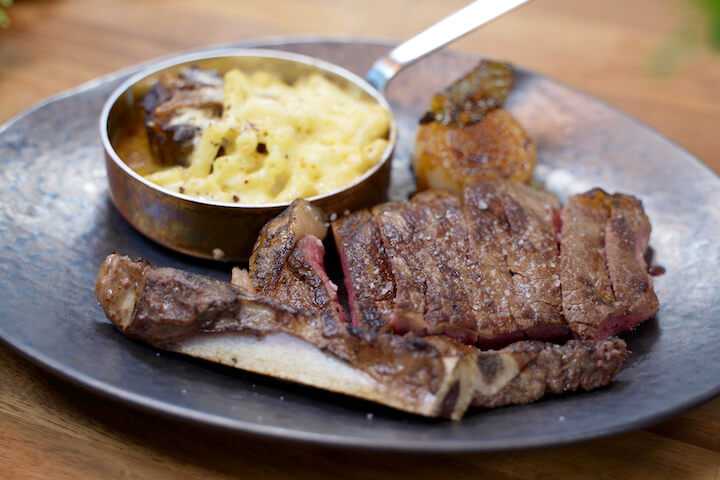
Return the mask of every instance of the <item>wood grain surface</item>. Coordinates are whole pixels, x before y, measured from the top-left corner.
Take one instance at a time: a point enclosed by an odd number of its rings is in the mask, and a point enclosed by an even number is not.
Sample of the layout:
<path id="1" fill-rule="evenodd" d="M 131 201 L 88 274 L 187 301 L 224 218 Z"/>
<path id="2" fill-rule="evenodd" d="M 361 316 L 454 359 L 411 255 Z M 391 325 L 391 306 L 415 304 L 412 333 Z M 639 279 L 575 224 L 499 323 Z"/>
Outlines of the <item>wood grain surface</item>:
<path id="1" fill-rule="evenodd" d="M 571 446 L 488 455 L 414 456 L 346 452 L 260 440 L 201 429 L 129 409 L 54 378 L 8 350 L 0 346 L 0 479 L 237 478 L 477 478 L 526 479 L 565 478 L 615 478 L 720 479 L 720 400 L 716 400 L 647 430 Z M 48 96 L 126 66 L 180 50 L 262 36 L 285 35 L 334 35 L 403 39 L 463 5 L 465 1 L 399 0 L 328 0 L 160 1 L 19 0 L 10 8 L 11 28 L 0 31 L 0 123 Z M 601 98 L 649 124 L 720 171 L 720 56 L 700 48 L 685 53 L 668 74 L 659 74 L 651 66 L 659 51 L 673 52 L 672 37 L 685 26 L 687 0 L 607 0 L 600 2 L 569 0 L 539 0 L 457 43 L 456 49 L 504 59 L 548 75 Z"/>

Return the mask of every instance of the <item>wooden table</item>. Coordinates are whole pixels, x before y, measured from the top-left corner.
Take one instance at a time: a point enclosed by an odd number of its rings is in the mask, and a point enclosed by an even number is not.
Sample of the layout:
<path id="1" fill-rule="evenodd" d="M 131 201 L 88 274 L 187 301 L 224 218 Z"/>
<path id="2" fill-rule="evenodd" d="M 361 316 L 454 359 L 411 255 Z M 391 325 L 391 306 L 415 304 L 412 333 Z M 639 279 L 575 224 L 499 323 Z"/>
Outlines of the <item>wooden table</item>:
<path id="1" fill-rule="evenodd" d="M 268 442 L 204 430 L 131 410 L 55 379 L 4 347 L 0 347 L 0 479 L 219 478 L 389 478 L 405 474 L 418 478 L 552 478 L 563 477 L 720 479 L 720 399 L 647 430 L 567 447 L 489 455 L 419 457 L 334 451 L 318 448 Z M 13 22 L 8 30 L 0 31 L 0 122 L 46 97 L 100 75 L 153 57 L 193 47 L 272 35 L 339 35 L 402 39 L 466 3 L 462 0 L 445 1 L 419 0 L 313 0 L 177 1 L 44 1 L 18 0 L 10 10 Z M 599 2 L 569 0 L 539 0 L 459 42 L 457 49 L 505 59 L 549 75 L 595 95 L 641 119 L 720 170 L 720 93 L 720 58 L 700 48 L 678 63 L 671 75 L 656 73 L 650 65 L 659 49 L 673 50 L 668 41 L 683 25 L 686 1 L 610 0 Z"/>

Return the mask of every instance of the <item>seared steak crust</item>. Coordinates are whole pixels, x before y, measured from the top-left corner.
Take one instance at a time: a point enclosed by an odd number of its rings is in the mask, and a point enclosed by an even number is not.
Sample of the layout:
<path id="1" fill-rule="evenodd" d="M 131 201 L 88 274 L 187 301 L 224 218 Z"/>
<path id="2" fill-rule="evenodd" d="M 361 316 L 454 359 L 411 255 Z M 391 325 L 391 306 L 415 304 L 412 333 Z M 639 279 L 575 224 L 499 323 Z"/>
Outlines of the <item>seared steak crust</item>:
<path id="1" fill-rule="evenodd" d="M 330 280 L 325 272 L 323 259 L 324 255 L 324 248 L 321 241 L 316 237 L 309 235 L 299 240 L 291 251 L 285 263 L 273 288 L 259 289 L 253 284 L 255 288 L 276 301 L 292 308 L 315 314 L 327 313 L 344 322 L 345 314 L 338 301 L 337 288 Z"/>
<path id="2" fill-rule="evenodd" d="M 358 212 L 333 223 L 333 227 L 350 294 L 351 311 L 357 324 L 363 324 L 373 329 L 391 329 L 397 333 L 412 332 L 425 335 L 448 335 L 467 343 L 485 346 L 501 346 L 522 338 L 555 339 L 567 336 L 568 330 L 563 319 L 559 275 L 559 254 L 554 223 L 559 204 L 553 197 L 525 186 L 499 182 L 485 182 L 466 189 L 463 201 L 446 192 L 432 191 L 420 193 L 409 202 L 393 202 L 377 206 L 370 212 Z M 368 317 L 361 315 L 365 311 L 373 312 Z"/>
<path id="3" fill-rule="evenodd" d="M 427 192 L 415 197 L 412 202 L 386 204 L 375 208 L 370 223 L 376 223 L 394 283 L 394 303 L 385 320 L 390 328 L 397 333 L 413 332 L 429 335 L 444 334 L 471 343 L 476 340 L 476 322 L 467 290 L 472 286 L 464 284 L 472 278 L 468 262 L 466 242 L 467 238 L 459 201 L 448 193 Z"/>
<path id="4" fill-rule="evenodd" d="M 327 230 L 327 225 L 324 212 L 303 200 L 295 200 L 284 212 L 264 226 L 254 247 L 249 264 L 249 281 L 252 291 L 271 298 L 284 305 L 315 314 L 330 314 L 338 321 L 345 322 L 345 313 L 338 301 L 337 287 L 327 276 L 324 266 L 324 249 L 321 239 L 325 237 Z M 240 282 L 246 283 L 239 272 L 233 276 Z"/>
<path id="5" fill-rule="evenodd" d="M 563 309 L 570 327 L 580 338 L 601 339 L 632 328 L 657 313 L 658 303 L 644 257 L 650 234 L 650 225 L 639 200 L 631 196 L 619 194 L 611 195 L 598 188 L 585 193 L 571 197 L 562 213 L 561 265 L 561 278 L 563 290 Z"/>
<path id="6" fill-rule="evenodd" d="M 564 333 L 559 270 L 559 253 L 554 226 L 552 222 L 553 212 L 559 210 L 559 203 L 555 198 L 519 184 L 486 182 L 465 189 L 465 202 L 468 221 L 473 239 L 480 258 L 489 257 L 482 271 L 490 288 L 490 298 L 495 299 L 492 305 L 499 305 L 495 318 L 499 321 L 508 321 L 507 306 L 515 325 L 505 329 L 529 332 L 532 338 L 555 337 Z"/>
<path id="7" fill-rule="evenodd" d="M 304 200 L 300 199 L 293 201 L 289 207 L 263 227 L 255 244 L 249 263 L 249 271 L 251 280 L 256 290 L 263 295 L 274 296 L 275 291 L 283 289 L 280 281 L 288 261 L 298 241 L 308 235 L 312 235 L 321 240 L 325 237 L 327 229 L 325 212 Z"/>
<path id="8" fill-rule="evenodd" d="M 471 251 L 471 247 L 460 200 L 448 193 L 437 191 L 427 191 L 417 195 L 412 199 L 411 204 L 414 210 L 422 213 L 422 221 L 416 225 L 417 229 L 415 237 L 423 240 L 423 247 L 415 252 L 425 252 L 423 262 L 426 267 L 421 271 L 425 278 L 427 308 L 424 314 L 429 334 L 444 334 L 472 344 L 477 341 L 478 327 L 482 320 L 478 312 L 479 297 L 476 293 L 480 287 L 476 273 L 477 262 Z"/>
<path id="9" fill-rule="evenodd" d="M 387 260 L 391 270 L 395 284 L 393 290 L 395 295 L 392 311 L 386 323 L 393 323 L 401 332 L 414 331 L 423 332 L 427 326 L 424 316 L 425 306 L 426 276 L 422 273 L 425 268 L 432 269 L 433 265 L 427 262 L 427 253 L 423 251 L 424 240 L 415 235 L 415 224 L 419 217 L 409 204 L 404 202 L 391 202 L 373 208 L 372 213 L 380 234 Z"/>
<path id="10" fill-rule="evenodd" d="M 332 223 L 333 234 L 343 269 L 351 319 L 354 326 L 377 331 L 384 326 L 392 310 L 395 294 L 395 284 L 388 258 L 385 252 L 379 231 L 369 211 L 363 210 L 351 215 L 341 217 Z"/>
<path id="11" fill-rule="evenodd" d="M 489 408 L 515 404 L 525 404 L 535 401 L 548 394 L 562 394 L 579 390 L 587 391 L 608 385 L 619 372 L 629 353 L 625 342 L 615 337 L 600 342 L 571 340 L 564 345 L 559 345 L 530 341 L 526 341 L 515 343 L 497 352 L 478 352 L 478 367 L 481 380 L 472 405 Z"/>

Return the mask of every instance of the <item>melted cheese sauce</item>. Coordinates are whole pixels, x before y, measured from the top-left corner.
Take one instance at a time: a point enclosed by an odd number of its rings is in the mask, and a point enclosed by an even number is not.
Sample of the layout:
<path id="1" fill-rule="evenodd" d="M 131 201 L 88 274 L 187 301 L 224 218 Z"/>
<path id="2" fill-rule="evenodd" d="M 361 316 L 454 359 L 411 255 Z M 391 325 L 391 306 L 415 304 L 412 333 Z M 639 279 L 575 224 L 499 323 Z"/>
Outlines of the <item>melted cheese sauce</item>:
<path id="1" fill-rule="evenodd" d="M 203 133 L 197 137 L 188 167 L 179 166 L 152 168 L 146 165 L 137 170 L 149 180 L 166 188 L 186 194 L 215 200 L 248 204 L 263 204 L 289 201 L 331 192 L 348 185 L 380 161 L 387 146 L 390 121 L 388 113 L 382 106 L 356 92 L 343 89 L 319 74 L 302 77 L 291 85 L 272 74 L 265 72 L 246 73 L 233 69 L 224 75 L 223 116 L 218 119 L 209 119 L 200 112 L 184 109 L 173 123 L 190 123 L 200 127 Z"/>

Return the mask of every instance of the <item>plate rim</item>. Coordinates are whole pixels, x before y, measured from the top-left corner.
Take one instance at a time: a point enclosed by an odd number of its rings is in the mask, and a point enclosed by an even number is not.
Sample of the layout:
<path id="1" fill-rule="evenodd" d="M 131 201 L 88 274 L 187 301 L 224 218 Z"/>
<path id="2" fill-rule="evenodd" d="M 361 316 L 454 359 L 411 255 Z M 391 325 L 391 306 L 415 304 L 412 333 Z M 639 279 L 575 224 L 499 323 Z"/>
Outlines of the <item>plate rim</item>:
<path id="1" fill-rule="evenodd" d="M 318 433 L 239 420 L 178 406 L 142 395 L 132 393 L 64 366 L 31 346 L 19 344 L 0 335 L 0 343 L 45 371 L 98 396 L 147 412 L 178 421 L 188 421 L 197 425 L 211 427 L 228 433 L 295 442 L 301 442 L 332 448 L 349 448 L 371 451 L 384 451 L 402 453 L 460 453 L 509 451 L 559 446 L 606 437 L 650 426 L 708 401 L 720 394 L 720 383 L 665 411 L 612 426 L 586 430 L 561 437 L 537 436 L 530 440 L 503 439 L 487 444 L 451 440 L 438 444 L 432 441 L 412 441 L 401 444 L 389 440 L 342 436 L 337 434 Z M 179 56 L 222 48 L 273 48 L 279 45 L 324 43 L 349 44 L 367 44 L 390 48 L 398 45 L 393 40 L 379 38 L 346 36 L 266 36 L 239 41 L 209 45 L 164 55 L 114 71 L 53 95 L 14 115 L 0 125 L 0 136 L 24 118 L 52 104 L 110 82 L 135 74 L 141 70 Z M 522 73 L 548 80 L 605 107 L 651 133 L 683 154 L 717 179 L 718 175 L 705 163 L 685 148 L 634 116 L 622 111 L 606 101 L 549 76 L 516 66 Z M 450 49 L 454 55 L 483 57 L 482 55 Z"/>

